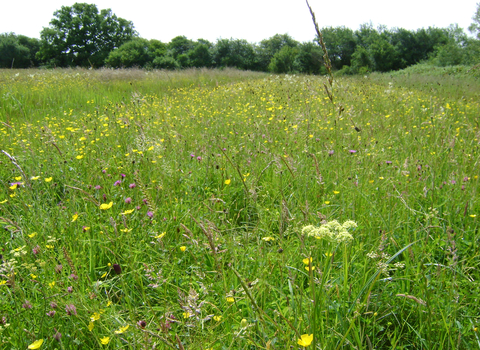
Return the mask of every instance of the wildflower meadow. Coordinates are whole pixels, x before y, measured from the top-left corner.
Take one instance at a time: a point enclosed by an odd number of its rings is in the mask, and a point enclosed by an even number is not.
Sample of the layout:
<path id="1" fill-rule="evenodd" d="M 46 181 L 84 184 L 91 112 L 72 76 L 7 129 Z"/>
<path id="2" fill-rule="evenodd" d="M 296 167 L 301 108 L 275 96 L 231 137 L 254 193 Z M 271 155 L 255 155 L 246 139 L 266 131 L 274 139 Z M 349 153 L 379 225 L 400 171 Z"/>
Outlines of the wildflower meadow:
<path id="1" fill-rule="evenodd" d="M 0 349 L 478 349 L 480 316 L 479 251 L 480 100 L 478 78 L 453 72 L 428 77 L 417 72 L 332 78 L 326 94 L 325 76 L 277 75 L 232 70 L 189 69 L 177 71 L 55 69 L 51 70 L 0 70 Z"/>

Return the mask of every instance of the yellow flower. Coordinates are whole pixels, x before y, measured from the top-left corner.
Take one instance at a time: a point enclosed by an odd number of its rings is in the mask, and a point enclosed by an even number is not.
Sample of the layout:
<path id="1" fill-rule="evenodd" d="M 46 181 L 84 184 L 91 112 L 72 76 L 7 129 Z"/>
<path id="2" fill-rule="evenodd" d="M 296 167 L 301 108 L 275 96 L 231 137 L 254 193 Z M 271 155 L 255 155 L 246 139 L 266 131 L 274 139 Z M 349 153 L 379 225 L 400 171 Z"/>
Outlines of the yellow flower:
<path id="1" fill-rule="evenodd" d="M 46 248 L 50 249 L 54 249 L 54 246 L 52 245 L 46 245 Z"/>
<path id="2" fill-rule="evenodd" d="M 110 204 L 104 204 L 106 203 L 101 204 L 99 208 L 102 210 L 106 210 L 111 208 L 113 204 L 113 202 L 108 203 Z"/>
<path id="3" fill-rule="evenodd" d="M 243 329 L 244 328 L 247 327 L 248 323 L 246 319 L 245 318 L 241 320 L 240 325 Z"/>
<path id="4" fill-rule="evenodd" d="M 6 199 L 1 202 L 0 203 L 1 204 L 3 204 L 9 201 Z"/>
<path id="5" fill-rule="evenodd" d="M 228 297 L 226 298 L 227 302 L 232 303 L 236 300 L 232 297 Z"/>
<path id="6" fill-rule="evenodd" d="M 337 191 L 333 191 L 334 194 L 339 194 L 341 192 Z"/>
<path id="7" fill-rule="evenodd" d="M 116 334 L 121 334 L 125 332 L 129 327 L 129 325 L 127 325 L 123 327 L 118 328 L 120 329 L 114 332 Z"/>
<path id="8" fill-rule="evenodd" d="M 19 181 L 23 178 L 20 176 L 16 177 L 15 178 L 16 181 Z"/>
<path id="9" fill-rule="evenodd" d="M 159 239 L 163 238 L 166 234 L 166 232 L 164 232 L 160 234 L 155 236 L 154 238 Z"/>
<path id="10" fill-rule="evenodd" d="M 37 340 L 28 346 L 28 349 L 39 349 L 43 343 L 43 339 L 38 339 L 40 340 Z"/>
<path id="11" fill-rule="evenodd" d="M 325 201 L 326 206 L 327 205 L 330 204 L 330 201 Z"/>
<path id="12" fill-rule="evenodd" d="M 310 271 L 310 267 L 309 266 L 305 266 L 305 269 L 308 271 Z M 315 268 L 315 266 L 312 266 L 311 270 L 313 271 Z"/>
<path id="13" fill-rule="evenodd" d="M 28 234 L 28 237 L 31 238 L 35 237 L 37 234 L 36 232 L 31 233 L 33 234 Z"/>
<path id="14" fill-rule="evenodd" d="M 92 331 L 94 327 L 94 324 L 91 320 L 88 325 L 88 330 L 91 331 Z"/>
<path id="15" fill-rule="evenodd" d="M 77 220 L 78 219 L 78 215 L 76 212 L 72 217 L 72 221 L 70 222 L 73 222 Z"/>
<path id="16" fill-rule="evenodd" d="M 53 281 L 49 283 L 50 288 L 53 288 L 55 285 L 55 281 Z"/>
<path id="17" fill-rule="evenodd" d="M 305 334 L 300 337 L 302 338 L 298 340 L 298 345 L 305 347 L 309 346 L 312 343 L 313 339 L 313 334 L 309 335 L 307 334 Z"/>
<path id="18" fill-rule="evenodd" d="M 183 317 L 185 318 L 189 318 L 191 316 L 190 312 L 186 311 L 188 312 L 183 312 Z"/>
<path id="19" fill-rule="evenodd" d="M 45 182 L 51 182 L 53 178 L 51 177 L 47 178 L 45 178 Z"/>
<path id="20" fill-rule="evenodd" d="M 16 183 L 14 184 L 13 185 L 9 187 L 9 189 L 14 190 L 18 187 L 18 184 Z"/>
<path id="21" fill-rule="evenodd" d="M 305 265 L 309 265 L 310 262 L 312 262 L 312 257 L 308 258 L 306 258 L 302 260 Z"/>
<path id="22" fill-rule="evenodd" d="M 83 155 L 77 155 L 76 158 L 77 159 L 79 160 L 83 158 L 85 156 Z"/>
<path id="23" fill-rule="evenodd" d="M 123 215 L 127 215 L 133 213 L 135 209 L 130 209 L 132 210 L 126 210 L 122 213 L 120 214 Z"/>
<path id="24" fill-rule="evenodd" d="M 221 321 L 222 317 L 221 315 L 217 316 L 214 316 L 213 319 L 218 322 Z"/>
<path id="25" fill-rule="evenodd" d="M 92 322 L 96 321 L 100 319 L 100 314 L 97 312 L 95 312 L 90 318 L 90 319 Z"/>
<path id="26" fill-rule="evenodd" d="M 275 238 L 268 236 L 270 237 L 263 237 L 262 240 L 267 241 L 265 242 L 271 241 L 275 240 L 273 239 Z"/>
<path id="27" fill-rule="evenodd" d="M 182 252 L 185 252 L 186 248 L 186 246 L 181 246 L 180 249 Z"/>
<path id="28" fill-rule="evenodd" d="M 476 214 L 471 214 L 473 215 L 469 215 L 470 217 L 475 218 L 476 216 Z"/>
<path id="29" fill-rule="evenodd" d="M 107 345 L 110 341 L 110 337 L 104 337 L 100 339 L 101 344 L 103 345 Z"/>
<path id="30" fill-rule="evenodd" d="M 225 184 L 228 185 L 231 183 L 231 179 L 227 179 L 226 181 L 225 179 Z"/>

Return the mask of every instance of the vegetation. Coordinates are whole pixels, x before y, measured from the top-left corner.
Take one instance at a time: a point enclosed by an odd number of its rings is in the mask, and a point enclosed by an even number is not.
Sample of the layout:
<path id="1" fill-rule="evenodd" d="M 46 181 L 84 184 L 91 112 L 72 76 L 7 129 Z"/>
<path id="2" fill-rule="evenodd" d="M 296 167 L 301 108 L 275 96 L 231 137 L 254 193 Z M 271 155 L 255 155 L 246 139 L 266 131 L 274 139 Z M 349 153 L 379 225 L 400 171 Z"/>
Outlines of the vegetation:
<path id="1" fill-rule="evenodd" d="M 479 266 L 479 116 L 478 80 L 457 74 L 458 85 L 450 86 L 451 76 L 443 74 L 378 75 L 336 78 L 331 92 L 344 111 L 340 115 L 324 92 L 323 77 L 276 75 L 229 70 L 187 69 L 179 72 L 131 70 L 74 70 L 5 70 L 0 72 L 0 109 L 3 119 L 0 128 L 0 220 L 3 250 L 0 271 L 0 347 L 9 349 L 186 348 L 215 349 L 358 348 L 475 349 L 478 345 Z"/>
<path id="2" fill-rule="evenodd" d="M 77 3 L 72 6 L 64 6 L 56 12 L 49 26 L 43 29 L 40 41 L 9 33 L 0 35 L 0 68 L 53 67 L 99 67 L 126 68 L 135 67 L 151 69 L 175 69 L 196 67 L 214 68 L 235 67 L 239 69 L 278 73 L 326 74 L 321 61 L 322 53 L 316 42 L 317 38 L 311 42 L 299 43 L 287 34 L 277 34 L 258 43 L 250 43 L 242 39 L 219 39 L 214 43 L 201 39 L 194 41 L 182 36 L 177 36 L 167 43 L 139 38 L 131 22 L 115 16 L 110 9 L 98 11 L 96 5 Z M 332 69 L 342 75 L 361 74 L 377 71 L 382 72 L 397 71 L 422 62 L 428 62 L 436 66 L 473 65 L 480 63 L 479 15 L 480 5 L 472 18 L 473 22 L 469 29 L 475 37 L 468 37 L 463 29 L 455 25 L 445 28 L 424 28 L 414 31 L 398 28 L 389 29 L 384 26 L 376 28 L 366 23 L 356 30 L 345 27 L 321 28 L 326 48 L 330 54 Z"/>

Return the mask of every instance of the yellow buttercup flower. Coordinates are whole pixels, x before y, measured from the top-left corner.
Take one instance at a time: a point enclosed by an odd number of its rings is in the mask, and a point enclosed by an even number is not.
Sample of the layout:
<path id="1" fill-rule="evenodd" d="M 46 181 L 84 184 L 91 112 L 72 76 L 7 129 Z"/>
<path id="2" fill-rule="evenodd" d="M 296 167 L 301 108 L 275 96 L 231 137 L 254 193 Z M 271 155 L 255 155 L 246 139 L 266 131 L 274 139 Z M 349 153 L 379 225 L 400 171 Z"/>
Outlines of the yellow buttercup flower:
<path id="1" fill-rule="evenodd" d="M 308 258 L 306 258 L 302 260 L 305 265 L 309 265 L 310 262 L 312 262 L 312 257 Z"/>
<path id="2" fill-rule="evenodd" d="M 227 179 L 227 181 L 226 179 L 224 183 L 227 185 L 229 185 L 231 183 L 231 179 Z"/>
<path id="3" fill-rule="evenodd" d="M 101 344 L 103 345 L 107 345 L 110 341 L 110 337 L 104 337 L 100 339 Z"/>
<path id="4" fill-rule="evenodd" d="M 45 178 L 45 182 L 51 182 L 53 178 L 51 177 L 47 178 Z"/>
<path id="5" fill-rule="evenodd" d="M 113 204 L 113 202 L 111 202 L 108 204 L 104 203 L 100 205 L 99 209 L 100 208 L 102 210 L 106 210 L 111 208 Z"/>
<path id="6" fill-rule="evenodd" d="M 129 327 L 129 325 L 127 325 L 123 327 L 118 328 L 120 329 L 114 332 L 116 334 L 121 334 L 125 332 Z"/>
<path id="7" fill-rule="evenodd" d="M 39 349 L 43 343 L 43 339 L 38 339 L 40 340 L 37 340 L 28 346 L 28 349 Z"/>
<path id="8" fill-rule="evenodd" d="M 76 212 L 72 217 L 72 221 L 70 222 L 73 222 L 77 220 L 79 216 Z"/>
<path id="9" fill-rule="evenodd" d="M 183 253 L 184 252 L 186 251 L 186 246 L 181 246 L 180 249 Z"/>
<path id="10" fill-rule="evenodd" d="M 297 341 L 298 345 L 305 347 L 309 346 L 312 343 L 313 339 L 313 334 L 307 335 L 309 334 L 305 334 L 300 337 L 302 338 Z"/>

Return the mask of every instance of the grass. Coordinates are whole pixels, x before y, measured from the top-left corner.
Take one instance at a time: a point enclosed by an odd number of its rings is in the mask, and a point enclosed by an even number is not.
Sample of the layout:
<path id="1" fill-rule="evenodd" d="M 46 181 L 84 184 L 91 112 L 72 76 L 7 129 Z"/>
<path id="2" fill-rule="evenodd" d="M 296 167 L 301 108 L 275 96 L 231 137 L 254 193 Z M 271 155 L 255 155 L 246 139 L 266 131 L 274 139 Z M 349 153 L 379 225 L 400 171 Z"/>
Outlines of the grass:
<path id="1" fill-rule="evenodd" d="M 322 76 L 273 76 L 229 70 L 193 70 L 172 73 L 131 70 L 35 70 L 28 71 L 0 70 L 0 182 L 0 215 L 2 254 L 0 273 L 0 348 L 13 349 L 37 348 L 68 349 L 124 348 L 129 349 L 284 349 L 288 348 L 355 349 L 478 349 L 479 255 L 479 101 L 474 92 L 459 99 L 457 86 L 429 89 L 422 77 L 415 76 L 414 83 L 403 83 L 387 75 L 335 79 L 333 95 L 345 110 L 341 116 L 325 94 Z"/>

